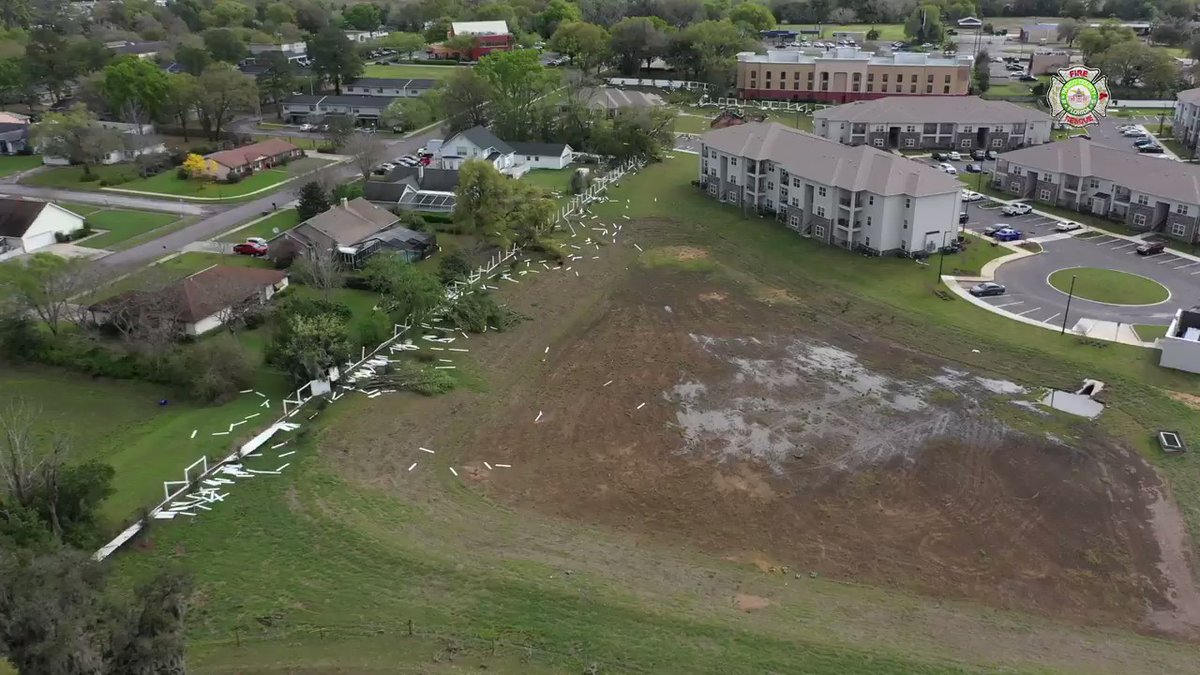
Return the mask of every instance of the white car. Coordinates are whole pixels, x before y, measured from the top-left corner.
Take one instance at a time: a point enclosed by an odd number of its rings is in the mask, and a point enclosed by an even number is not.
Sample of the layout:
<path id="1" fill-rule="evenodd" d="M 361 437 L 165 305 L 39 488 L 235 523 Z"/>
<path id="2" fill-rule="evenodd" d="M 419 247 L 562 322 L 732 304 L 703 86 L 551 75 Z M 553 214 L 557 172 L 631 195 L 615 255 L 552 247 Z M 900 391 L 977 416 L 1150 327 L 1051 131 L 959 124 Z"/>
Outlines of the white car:
<path id="1" fill-rule="evenodd" d="M 1077 230 L 1082 227 L 1079 223 L 1071 221 L 1064 221 L 1056 225 L 1055 230 L 1059 232 L 1069 232 Z"/>
<path id="2" fill-rule="evenodd" d="M 247 243 L 255 244 L 264 247 L 268 245 L 266 239 L 259 237 L 247 237 L 246 240 Z"/>
<path id="3" fill-rule="evenodd" d="M 961 154 L 956 151 L 950 151 L 945 154 L 945 159 L 952 161 L 961 161 Z"/>
<path id="4" fill-rule="evenodd" d="M 1015 216 L 1028 214 L 1032 212 L 1032 208 L 1030 205 L 1022 203 L 1016 203 L 1007 205 L 1002 208 L 1002 214 L 1010 216 Z"/>
<path id="5" fill-rule="evenodd" d="M 316 127 L 312 124 L 306 124 L 308 123 L 299 125 L 299 131 L 306 132 L 311 131 Z"/>
<path id="6" fill-rule="evenodd" d="M 951 165 L 947 163 L 942 163 L 939 165 L 939 169 L 944 172 L 951 175 L 957 175 L 957 170 Z"/>
<path id="7" fill-rule="evenodd" d="M 965 202 L 970 202 L 979 201 L 984 199 L 984 195 L 980 193 L 968 190 L 963 190 L 961 194 L 961 200 Z"/>

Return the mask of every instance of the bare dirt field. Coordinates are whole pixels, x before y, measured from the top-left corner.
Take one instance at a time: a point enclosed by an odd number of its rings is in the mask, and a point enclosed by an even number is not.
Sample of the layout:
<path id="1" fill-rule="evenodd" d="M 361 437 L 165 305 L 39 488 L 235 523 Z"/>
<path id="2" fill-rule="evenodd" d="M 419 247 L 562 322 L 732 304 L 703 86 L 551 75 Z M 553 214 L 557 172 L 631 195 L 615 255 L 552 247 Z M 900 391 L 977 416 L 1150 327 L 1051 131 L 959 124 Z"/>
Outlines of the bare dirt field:
<path id="1" fill-rule="evenodd" d="M 503 455 L 513 468 L 493 471 L 478 461 L 467 466 L 466 480 L 493 499 L 554 516 L 622 529 L 640 537 L 691 546 L 777 574 L 813 575 L 900 586 L 1083 622 L 1133 627 L 1143 631 L 1195 639 L 1200 623 L 1200 598 L 1192 581 L 1191 542 L 1157 474 L 1140 456 L 1070 420 L 1055 420 L 1068 440 L 1012 423 L 1013 417 L 1045 415 L 1019 403 L 1025 390 L 1011 383 L 981 378 L 908 349 L 808 320 L 777 294 L 742 290 L 712 274 L 637 266 L 546 355 L 542 371 L 495 408 L 471 411 L 479 430 L 460 452 L 463 458 Z M 535 328 L 521 328 L 525 349 L 543 350 Z M 753 612 L 762 602 L 750 596 L 736 599 L 736 607 Z M 676 256 L 686 266 L 705 252 L 691 249 Z"/>

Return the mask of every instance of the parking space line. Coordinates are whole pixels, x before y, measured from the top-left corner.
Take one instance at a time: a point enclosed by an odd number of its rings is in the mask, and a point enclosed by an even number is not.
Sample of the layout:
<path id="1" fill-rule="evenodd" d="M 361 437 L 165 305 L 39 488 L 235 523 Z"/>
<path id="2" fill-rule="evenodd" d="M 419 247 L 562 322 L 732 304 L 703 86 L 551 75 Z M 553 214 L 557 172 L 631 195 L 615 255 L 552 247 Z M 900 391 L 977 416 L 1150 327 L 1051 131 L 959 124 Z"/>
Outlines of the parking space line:
<path id="1" fill-rule="evenodd" d="M 1200 274 L 1200 271 L 1198 271 L 1190 273 L 1190 275 L 1193 275 Z"/>
<path id="2" fill-rule="evenodd" d="M 1043 320 L 1044 323 L 1049 323 L 1061 315 L 1061 311 L 1060 313 L 1056 313 L 1052 316 L 1048 318 Z"/>
<path id="3" fill-rule="evenodd" d="M 1158 264 L 1160 265 L 1172 262 L 1177 262 L 1181 260 L 1182 260 L 1182 258 L 1174 257 L 1173 258 L 1169 258 L 1157 263 Z"/>
<path id="4" fill-rule="evenodd" d="M 1123 248 L 1132 246 L 1136 246 L 1138 244 L 1135 242 L 1127 242 L 1122 244 L 1116 245 L 1110 248 L 1116 249 Z"/>
<path id="5" fill-rule="evenodd" d="M 1001 308 L 1014 305 L 1024 304 L 1022 300 L 1003 304 L 992 305 L 997 308 Z"/>
<path id="6" fill-rule="evenodd" d="M 1040 306 L 1032 309 L 1026 310 L 1022 312 L 1017 312 L 1018 317 L 1019 316 L 1023 316 L 1025 315 L 1041 309 Z"/>
<path id="7" fill-rule="evenodd" d="M 1116 239 L 1114 238 L 1103 235 L 1096 237 L 1095 245 L 1104 245 L 1113 243 Z"/>
<path id="8" fill-rule="evenodd" d="M 1186 264 L 1175 267 L 1172 269 L 1180 269 L 1192 266 L 1200 263 L 1200 262 L 1195 261 L 1193 261 Z"/>

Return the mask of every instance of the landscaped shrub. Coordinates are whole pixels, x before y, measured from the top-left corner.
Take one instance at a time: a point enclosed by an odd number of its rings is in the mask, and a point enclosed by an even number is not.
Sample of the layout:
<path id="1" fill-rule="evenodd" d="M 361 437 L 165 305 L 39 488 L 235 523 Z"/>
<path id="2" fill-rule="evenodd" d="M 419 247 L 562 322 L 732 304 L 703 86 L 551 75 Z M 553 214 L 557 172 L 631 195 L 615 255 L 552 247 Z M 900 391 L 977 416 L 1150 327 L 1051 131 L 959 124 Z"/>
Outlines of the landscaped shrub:
<path id="1" fill-rule="evenodd" d="M 79 178 L 79 182 L 94 182 L 100 180 L 100 176 L 94 173 L 89 173 L 83 172 Z"/>
<path id="2" fill-rule="evenodd" d="M 242 178 L 241 174 L 235 173 L 229 173 L 224 181 L 229 184 L 236 184 L 240 182 Z"/>
<path id="3" fill-rule="evenodd" d="M 379 311 L 368 316 L 362 317 L 355 322 L 352 328 L 352 335 L 359 346 L 364 346 L 368 349 L 372 349 L 393 336 L 394 327 L 390 318 Z"/>
<path id="4" fill-rule="evenodd" d="M 439 262 L 439 277 L 444 284 L 448 284 L 453 281 L 467 278 L 471 271 L 471 267 L 465 255 L 459 251 L 442 256 Z"/>
<path id="5" fill-rule="evenodd" d="M 190 174 L 188 170 L 181 167 L 176 170 L 176 175 L 177 179 L 182 180 L 187 180 L 190 178 Z"/>
<path id="6" fill-rule="evenodd" d="M 180 349 L 173 363 L 173 379 L 185 388 L 190 397 L 205 402 L 216 401 L 229 397 L 252 385 L 257 366 L 247 349 L 229 335 L 220 335 Z"/>

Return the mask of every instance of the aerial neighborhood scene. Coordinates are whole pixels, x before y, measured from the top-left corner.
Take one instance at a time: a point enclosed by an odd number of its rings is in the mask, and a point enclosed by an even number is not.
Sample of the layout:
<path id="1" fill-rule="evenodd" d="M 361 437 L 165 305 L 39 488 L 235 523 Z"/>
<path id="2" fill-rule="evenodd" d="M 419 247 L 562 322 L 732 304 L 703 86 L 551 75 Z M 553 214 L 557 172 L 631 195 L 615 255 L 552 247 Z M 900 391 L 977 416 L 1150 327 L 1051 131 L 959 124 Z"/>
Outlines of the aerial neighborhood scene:
<path id="1" fill-rule="evenodd" d="M 342 0 L 0 0 L 0 675 L 367 673 L 994 674 L 1174 675 L 1200 672 L 1200 9 L 1194 0 Z"/>

